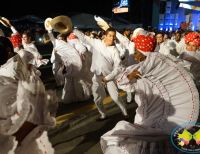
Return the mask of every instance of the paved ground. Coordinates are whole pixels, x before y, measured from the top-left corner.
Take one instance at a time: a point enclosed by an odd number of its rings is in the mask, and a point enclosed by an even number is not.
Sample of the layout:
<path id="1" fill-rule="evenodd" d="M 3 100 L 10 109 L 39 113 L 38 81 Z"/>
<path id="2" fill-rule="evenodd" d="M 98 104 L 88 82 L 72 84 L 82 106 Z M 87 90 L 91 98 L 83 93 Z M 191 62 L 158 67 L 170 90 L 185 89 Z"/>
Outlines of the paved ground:
<path id="1" fill-rule="evenodd" d="M 117 122 L 124 119 L 118 107 L 112 101 L 110 97 L 107 97 L 104 101 L 105 106 L 109 117 L 110 118 L 104 121 L 98 122 L 95 120 L 100 116 L 92 100 L 85 102 L 78 103 L 69 105 L 60 105 L 57 119 L 57 127 L 49 131 L 49 136 L 52 143 L 56 151 L 56 154 L 102 154 L 99 142 L 102 135 L 111 129 L 115 126 Z M 127 106 L 130 117 L 129 121 L 133 123 L 135 113 L 136 105 L 137 104 L 133 103 L 128 105 Z M 125 99 L 126 94 L 122 92 L 119 94 Z"/>
<path id="2" fill-rule="evenodd" d="M 59 103 L 59 106 L 57 114 L 57 126 L 53 129 L 49 131 L 50 140 L 55 148 L 56 154 L 102 154 L 99 142 L 102 135 L 114 127 L 119 120 L 124 120 L 122 115 L 118 107 L 112 101 L 110 97 L 107 97 L 104 101 L 105 106 L 110 119 L 100 122 L 95 121 L 99 116 L 98 112 L 92 98 L 89 100 L 84 102 L 80 102 L 68 104 Z M 42 74 L 41 78 L 43 81 L 47 89 L 56 89 L 55 81 L 52 72 L 51 64 L 49 61 L 48 65 L 40 67 L 40 70 Z M 38 46 L 40 52 L 43 56 L 43 58 L 49 58 L 52 50 L 52 46 Z M 130 120 L 132 123 L 135 113 L 136 105 L 135 103 L 127 105 L 128 110 L 130 114 Z M 61 96 L 61 89 L 57 89 L 57 94 L 60 99 Z M 125 100 L 126 94 L 122 92 L 120 94 Z"/>

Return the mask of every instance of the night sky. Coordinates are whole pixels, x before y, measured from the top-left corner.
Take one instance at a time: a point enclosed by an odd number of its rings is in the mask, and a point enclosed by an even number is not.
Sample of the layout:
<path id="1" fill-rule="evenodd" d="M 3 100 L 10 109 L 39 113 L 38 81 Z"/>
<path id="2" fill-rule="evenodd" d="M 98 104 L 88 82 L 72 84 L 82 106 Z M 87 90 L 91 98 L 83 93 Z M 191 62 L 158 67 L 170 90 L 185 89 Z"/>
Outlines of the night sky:
<path id="1" fill-rule="evenodd" d="M 66 0 L 64 1 L 54 0 L 56 2 L 53 2 L 53 0 L 46 1 L 42 0 L 36 0 L 27 0 L 27 3 L 23 3 L 18 1 L 14 1 L 13 0 L 11 5 L 10 3 L 11 1 L 5 0 L 4 5 L 6 6 L 1 5 L 0 10 L 0 16 L 4 16 L 9 18 L 12 19 L 20 17 L 25 15 L 32 14 L 43 18 L 50 17 L 54 17 L 58 15 L 64 14 L 66 15 L 71 13 L 80 12 L 95 14 L 110 17 L 112 14 L 112 6 L 113 0 Z M 8 7 L 12 5 L 15 8 L 11 9 Z M 40 3 L 43 2 L 43 4 Z"/>
<path id="2" fill-rule="evenodd" d="M 43 19 L 45 19 L 48 17 L 54 18 L 55 16 L 62 15 L 72 16 L 77 14 L 78 13 L 87 13 L 95 15 L 104 16 L 109 18 L 116 19 L 122 18 L 132 23 L 143 23 L 144 26 L 147 26 L 151 24 L 152 0 L 129 0 L 129 10 L 131 10 L 127 13 L 121 14 L 114 14 L 112 13 L 112 9 L 115 3 L 121 1 L 119 0 L 67 0 L 63 1 L 57 0 L 26 0 L 26 3 L 22 2 L 19 1 L 21 0 L 2 0 L 4 4 L 0 4 L 0 16 L 4 16 L 11 20 L 13 19 L 17 19 L 26 15 L 34 15 L 39 17 Z M 11 6 L 15 8 L 10 8 Z"/>

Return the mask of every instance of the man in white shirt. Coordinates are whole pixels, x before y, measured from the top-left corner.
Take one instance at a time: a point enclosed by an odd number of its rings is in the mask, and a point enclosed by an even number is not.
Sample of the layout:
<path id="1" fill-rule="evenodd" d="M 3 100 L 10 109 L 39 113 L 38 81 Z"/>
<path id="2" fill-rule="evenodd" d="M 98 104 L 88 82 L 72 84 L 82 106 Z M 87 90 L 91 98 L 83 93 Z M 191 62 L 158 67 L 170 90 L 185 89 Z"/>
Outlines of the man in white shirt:
<path id="1" fill-rule="evenodd" d="M 93 48 L 92 63 L 91 70 L 94 74 L 92 81 L 93 81 L 92 90 L 94 98 L 94 101 L 101 116 L 100 116 L 99 120 L 103 120 L 106 119 L 106 114 L 103 105 L 103 100 L 106 96 L 105 87 L 106 87 L 111 97 L 114 101 L 120 108 L 124 116 L 126 117 L 128 116 L 126 108 L 125 108 L 123 100 L 118 95 L 118 90 L 116 85 L 113 80 L 118 75 L 122 68 L 120 65 L 121 65 L 121 61 L 120 59 L 119 52 L 115 46 L 114 45 L 113 46 L 116 35 L 116 31 L 112 28 L 110 28 L 106 30 L 104 39 L 102 40 L 97 39 L 93 39 L 85 35 L 81 32 L 75 29 L 74 31 L 73 31 L 78 38 L 84 43 L 90 44 Z"/>

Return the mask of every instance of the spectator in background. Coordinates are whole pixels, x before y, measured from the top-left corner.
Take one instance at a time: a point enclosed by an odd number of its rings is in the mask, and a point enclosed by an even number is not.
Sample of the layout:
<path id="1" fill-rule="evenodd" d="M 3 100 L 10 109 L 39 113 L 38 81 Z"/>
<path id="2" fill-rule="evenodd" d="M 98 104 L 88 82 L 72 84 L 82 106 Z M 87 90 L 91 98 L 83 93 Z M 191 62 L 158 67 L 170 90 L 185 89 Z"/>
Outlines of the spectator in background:
<path id="1" fill-rule="evenodd" d="M 160 49 L 161 44 L 164 42 L 164 33 L 160 32 L 159 31 L 156 35 L 156 46 L 155 50 L 157 53 Z"/>
<path id="2" fill-rule="evenodd" d="M 131 31 L 130 29 L 124 29 L 123 31 L 123 35 L 129 39 L 130 39 Z"/>

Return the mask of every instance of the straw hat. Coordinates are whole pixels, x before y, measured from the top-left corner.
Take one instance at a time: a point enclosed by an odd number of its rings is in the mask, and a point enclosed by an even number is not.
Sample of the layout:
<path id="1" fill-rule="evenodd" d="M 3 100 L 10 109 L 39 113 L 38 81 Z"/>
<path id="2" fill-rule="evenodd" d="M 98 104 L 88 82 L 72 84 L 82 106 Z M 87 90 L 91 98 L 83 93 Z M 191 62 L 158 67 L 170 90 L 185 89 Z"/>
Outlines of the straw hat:
<path id="1" fill-rule="evenodd" d="M 3 17 L 0 17 L 0 23 L 1 23 L 6 27 L 10 27 L 11 26 L 10 22 L 7 18 Z"/>
<path id="2" fill-rule="evenodd" d="M 52 30 L 52 27 L 50 23 L 51 23 L 52 19 L 53 18 L 49 18 L 45 19 L 45 20 L 44 24 L 45 28 L 47 31 Z"/>
<path id="3" fill-rule="evenodd" d="M 70 33 L 72 30 L 72 24 L 71 20 L 68 16 L 60 15 L 62 16 L 58 16 L 52 19 L 50 18 L 48 18 L 44 21 L 46 21 L 46 25 L 45 29 L 47 26 L 47 28 L 52 27 L 52 29 L 62 34 Z"/>

